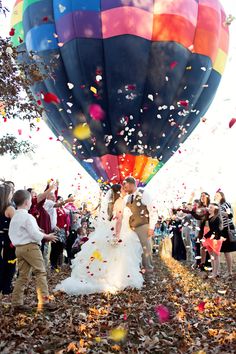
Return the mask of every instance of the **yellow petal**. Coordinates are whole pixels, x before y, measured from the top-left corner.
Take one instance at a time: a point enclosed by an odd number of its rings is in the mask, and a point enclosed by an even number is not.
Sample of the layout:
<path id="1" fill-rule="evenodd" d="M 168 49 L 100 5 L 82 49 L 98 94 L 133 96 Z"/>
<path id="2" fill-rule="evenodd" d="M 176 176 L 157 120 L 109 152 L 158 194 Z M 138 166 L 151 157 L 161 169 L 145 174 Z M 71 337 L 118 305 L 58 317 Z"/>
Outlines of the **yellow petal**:
<path id="1" fill-rule="evenodd" d="M 116 342 L 119 342 L 125 339 L 127 335 L 127 330 L 123 328 L 116 328 L 110 331 L 110 339 L 111 339 Z"/>
<path id="2" fill-rule="evenodd" d="M 73 132 L 75 137 L 80 140 L 84 140 L 89 138 L 91 134 L 90 128 L 89 128 L 88 124 L 84 123 L 85 124 L 80 124 L 77 126 L 75 128 Z"/>
<path id="3" fill-rule="evenodd" d="M 91 86 L 90 89 L 94 94 L 97 94 L 97 89 L 95 87 Z"/>

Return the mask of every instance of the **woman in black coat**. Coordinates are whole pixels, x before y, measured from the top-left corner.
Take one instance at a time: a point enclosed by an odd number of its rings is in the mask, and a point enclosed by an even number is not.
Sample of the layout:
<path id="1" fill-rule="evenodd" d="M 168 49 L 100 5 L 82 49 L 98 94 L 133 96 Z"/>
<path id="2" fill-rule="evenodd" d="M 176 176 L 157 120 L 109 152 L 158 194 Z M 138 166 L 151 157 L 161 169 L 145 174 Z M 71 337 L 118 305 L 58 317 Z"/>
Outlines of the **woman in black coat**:
<path id="1" fill-rule="evenodd" d="M 182 261 L 186 260 L 186 250 L 183 242 L 182 235 L 182 222 L 180 218 L 178 218 L 177 212 L 178 211 L 174 210 L 172 212 L 172 216 L 171 221 L 169 225 L 169 231 L 171 236 L 171 234 L 173 235 L 171 239 L 172 241 L 172 256 L 175 260 Z"/>

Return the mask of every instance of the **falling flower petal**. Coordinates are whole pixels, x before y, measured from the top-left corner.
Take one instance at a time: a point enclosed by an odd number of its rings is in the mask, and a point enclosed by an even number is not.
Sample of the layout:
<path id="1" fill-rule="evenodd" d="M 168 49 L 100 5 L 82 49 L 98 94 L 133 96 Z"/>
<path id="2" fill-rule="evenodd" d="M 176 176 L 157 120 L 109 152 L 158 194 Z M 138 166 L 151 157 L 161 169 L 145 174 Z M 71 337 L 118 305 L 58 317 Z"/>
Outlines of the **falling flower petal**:
<path id="1" fill-rule="evenodd" d="M 198 311 L 200 312 L 202 312 L 206 309 L 205 308 L 206 303 L 202 301 L 202 302 L 199 303 L 197 309 L 198 307 Z"/>
<path id="2" fill-rule="evenodd" d="M 9 33 L 10 36 L 14 36 L 15 34 L 15 29 L 13 28 L 12 27 Z"/>
<path id="3" fill-rule="evenodd" d="M 180 100 L 178 103 L 179 105 L 184 107 L 188 107 L 189 103 L 187 100 Z"/>
<path id="4" fill-rule="evenodd" d="M 100 121 L 104 119 L 105 117 L 105 113 L 101 106 L 97 104 L 91 104 L 89 107 L 89 113 L 92 119 L 97 120 L 95 121 Z"/>
<path id="5" fill-rule="evenodd" d="M 68 87 L 70 90 L 74 88 L 74 85 L 71 83 L 67 83 Z"/>
<path id="6" fill-rule="evenodd" d="M 122 341 L 126 338 L 127 334 L 127 330 L 123 328 L 116 328 L 110 331 L 110 336 L 109 336 L 113 341 L 118 342 Z"/>
<path id="7" fill-rule="evenodd" d="M 44 93 L 43 98 L 46 103 L 51 103 L 58 104 L 60 103 L 60 99 L 53 93 L 49 92 L 45 94 Z"/>
<path id="8" fill-rule="evenodd" d="M 101 254 L 98 250 L 95 250 L 92 254 L 92 256 L 91 257 L 101 262 L 103 261 L 103 258 Z"/>
<path id="9" fill-rule="evenodd" d="M 87 139 L 91 136 L 91 132 L 89 127 L 88 124 L 84 123 L 85 124 L 80 124 L 75 128 L 73 132 L 75 137 L 79 139 L 79 140 L 83 140 Z"/>
<path id="10" fill-rule="evenodd" d="M 177 61 L 173 61 L 170 65 L 170 68 L 173 70 L 176 66 L 178 64 Z"/>
<path id="11" fill-rule="evenodd" d="M 95 94 L 97 94 L 97 89 L 95 87 L 91 86 L 90 89 L 90 91 L 94 93 Z"/>
<path id="12" fill-rule="evenodd" d="M 59 9 L 60 13 L 63 13 L 66 9 L 66 7 L 61 4 L 59 4 Z"/>
<path id="13" fill-rule="evenodd" d="M 169 321 L 170 317 L 170 313 L 168 309 L 168 308 L 163 305 L 159 305 L 155 307 L 155 312 L 158 317 L 160 323 L 164 323 L 168 321 Z"/>
<path id="14" fill-rule="evenodd" d="M 232 118 L 229 123 L 229 128 L 231 129 L 234 125 L 236 122 L 236 118 Z"/>

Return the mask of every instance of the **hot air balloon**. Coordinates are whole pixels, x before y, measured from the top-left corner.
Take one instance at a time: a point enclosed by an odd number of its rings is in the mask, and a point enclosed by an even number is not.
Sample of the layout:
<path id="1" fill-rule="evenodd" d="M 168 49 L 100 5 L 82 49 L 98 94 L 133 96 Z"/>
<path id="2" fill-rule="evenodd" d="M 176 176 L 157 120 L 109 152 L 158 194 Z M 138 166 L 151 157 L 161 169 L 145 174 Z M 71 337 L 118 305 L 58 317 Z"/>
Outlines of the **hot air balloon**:
<path id="1" fill-rule="evenodd" d="M 229 36 L 225 12 L 218 0 L 64 0 L 17 0 L 13 11 L 12 24 L 12 41 L 19 50 L 19 60 L 35 63 L 38 67 L 41 77 L 37 78 L 32 88 L 36 100 L 41 99 L 47 116 L 47 124 L 65 146 L 94 179 L 113 182 L 122 182 L 126 176 L 133 175 L 142 185 L 146 185 L 193 131 L 210 106 L 220 82 L 227 58 Z M 48 99 L 52 94 L 55 100 Z"/>

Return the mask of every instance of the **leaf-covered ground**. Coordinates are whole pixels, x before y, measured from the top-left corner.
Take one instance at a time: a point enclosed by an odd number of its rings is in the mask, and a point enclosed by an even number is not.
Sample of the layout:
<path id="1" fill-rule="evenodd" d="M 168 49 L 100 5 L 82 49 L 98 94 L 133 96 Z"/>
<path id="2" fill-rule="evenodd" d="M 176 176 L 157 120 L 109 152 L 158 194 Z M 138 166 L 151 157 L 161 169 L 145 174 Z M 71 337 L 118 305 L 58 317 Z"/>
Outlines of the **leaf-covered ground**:
<path id="1" fill-rule="evenodd" d="M 236 352 L 236 321 L 235 280 L 220 280 L 204 279 L 204 275 L 170 258 L 155 257 L 156 269 L 152 281 L 145 285 L 142 291 L 125 291 L 115 295 L 108 294 L 77 297 L 68 296 L 60 293 L 54 297 L 59 309 L 53 313 L 38 313 L 34 311 L 28 315 L 21 314 L 13 315 L 9 305 L 3 303 L 0 309 L 0 352 L 5 354 L 10 353 L 60 353 L 169 353 L 228 354 Z M 68 276 L 70 271 L 67 267 L 59 272 L 50 273 L 48 277 L 51 291 L 61 279 Z M 160 323 L 154 308 L 160 304 L 166 306 L 170 312 L 170 318 L 168 322 Z M 26 303 L 30 304 L 35 303 L 34 278 L 26 293 Z M 121 328 L 114 332 L 115 328 Z"/>

